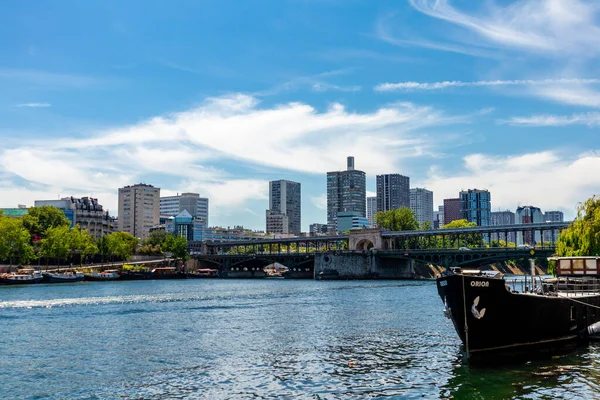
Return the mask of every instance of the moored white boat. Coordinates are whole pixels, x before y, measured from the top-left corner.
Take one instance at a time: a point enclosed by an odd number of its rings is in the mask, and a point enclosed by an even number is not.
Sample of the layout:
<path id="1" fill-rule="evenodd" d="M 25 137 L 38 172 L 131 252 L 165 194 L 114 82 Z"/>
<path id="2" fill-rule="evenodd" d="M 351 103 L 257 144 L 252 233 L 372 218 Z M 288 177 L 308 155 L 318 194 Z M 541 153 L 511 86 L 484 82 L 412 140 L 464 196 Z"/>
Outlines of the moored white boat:
<path id="1" fill-rule="evenodd" d="M 104 270 L 106 271 L 88 273 L 84 275 L 86 281 L 105 281 L 118 280 L 120 276 L 119 271 L 120 270 Z"/>
<path id="2" fill-rule="evenodd" d="M 14 273 L 6 273 L 0 274 L 0 283 L 5 284 L 28 284 L 39 283 L 43 281 L 43 277 L 41 273 L 33 269 L 21 269 Z"/>

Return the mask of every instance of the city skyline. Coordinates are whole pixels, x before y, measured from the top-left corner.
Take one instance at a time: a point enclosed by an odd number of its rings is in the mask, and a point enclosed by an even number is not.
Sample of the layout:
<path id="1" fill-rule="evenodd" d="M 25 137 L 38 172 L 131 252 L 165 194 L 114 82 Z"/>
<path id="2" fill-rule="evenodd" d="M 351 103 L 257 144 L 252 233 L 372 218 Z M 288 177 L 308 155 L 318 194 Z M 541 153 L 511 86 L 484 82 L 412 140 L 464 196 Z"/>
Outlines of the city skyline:
<path id="1" fill-rule="evenodd" d="M 478 3 L 417 0 L 402 2 L 303 2 L 283 0 L 267 7 L 241 7 L 231 0 L 212 4 L 145 4 L 143 15 L 135 2 L 115 8 L 99 1 L 41 4 L 34 8 L 17 2 L 4 5 L 0 20 L 9 40 L 0 44 L 0 111 L 2 147 L 0 151 L 0 207 L 31 206 L 36 199 L 56 199 L 65 196 L 98 198 L 105 210 L 117 215 L 118 188 L 144 181 L 160 187 L 163 197 L 189 191 L 210 199 L 210 225 L 263 228 L 270 180 L 285 179 L 302 183 L 302 231 L 312 222 L 326 222 L 326 172 L 340 170 L 347 155 L 354 155 L 360 170 L 365 171 L 367 195 L 374 195 L 376 174 L 399 173 L 411 177 L 411 185 L 433 191 L 435 208 L 468 188 L 486 188 L 493 194 L 492 211 L 530 203 L 545 210 L 563 211 L 565 220 L 574 218 L 577 203 L 600 191 L 600 150 L 596 144 L 600 78 L 594 68 L 598 11 L 589 1 L 573 0 L 570 8 L 531 7 L 532 0 Z M 445 38 L 431 36 L 435 31 L 448 33 Z M 165 22 L 159 26 L 153 23 L 158 17 Z"/>

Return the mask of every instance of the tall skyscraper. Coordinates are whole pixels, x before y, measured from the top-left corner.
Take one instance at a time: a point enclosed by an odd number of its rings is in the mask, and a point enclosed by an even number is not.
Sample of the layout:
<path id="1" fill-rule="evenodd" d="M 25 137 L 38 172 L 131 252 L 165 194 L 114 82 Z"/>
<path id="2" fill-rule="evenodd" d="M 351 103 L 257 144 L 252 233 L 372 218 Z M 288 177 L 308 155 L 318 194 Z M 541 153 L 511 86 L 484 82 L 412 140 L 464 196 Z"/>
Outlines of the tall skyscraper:
<path id="1" fill-rule="evenodd" d="M 132 234 L 135 237 L 142 239 L 148 236 L 150 230 L 154 225 L 158 225 L 160 221 L 160 189 L 151 185 L 141 183 L 134 185 L 119 188 L 118 199 L 118 230 Z"/>
<path id="2" fill-rule="evenodd" d="M 361 217 L 366 217 L 366 176 L 365 172 L 354 169 L 354 157 L 349 156 L 347 160 L 347 170 L 343 171 L 327 172 L 327 216 L 328 224 L 335 226 L 338 212 L 359 212 Z"/>
<path id="3" fill-rule="evenodd" d="M 393 209 L 404 207 L 410 207 L 410 178 L 399 174 L 376 175 L 377 208 L 377 211 L 387 211 Z"/>
<path id="4" fill-rule="evenodd" d="M 377 197 L 375 196 L 370 196 L 372 197 L 367 197 L 367 218 L 369 222 L 370 227 L 374 227 L 375 217 L 375 215 L 377 211 Z"/>
<path id="5" fill-rule="evenodd" d="M 544 215 L 540 208 L 532 206 L 521 206 L 517 208 L 515 215 L 515 224 L 525 224 L 540 223 L 544 222 Z M 541 242 L 542 238 L 540 232 L 535 232 L 535 235 L 532 235 L 532 232 L 517 232 L 517 236 L 516 241 L 517 245 L 527 244 L 533 246 L 537 243 Z"/>
<path id="6" fill-rule="evenodd" d="M 452 198 L 450 199 L 444 199 L 444 221 L 443 225 L 446 225 L 456 220 L 462 219 L 461 210 L 461 198 Z"/>
<path id="7" fill-rule="evenodd" d="M 282 233 L 298 235 L 301 233 L 301 187 L 300 183 L 284 180 L 278 180 L 269 182 L 269 209 L 266 213 L 266 228 L 268 233 Z"/>
<path id="8" fill-rule="evenodd" d="M 425 223 L 429 223 L 429 228 L 433 230 L 433 192 L 423 188 L 410 188 L 410 208 L 415 214 L 419 223 L 420 227 L 423 227 Z"/>
<path id="9" fill-rule="evenodd" d="M 479 226 L 486 226 L 490 225 L 491 209 L 491 196 L 488 190 L 469 189 L 460 192 L 459 196 L 461 203 L 461 215 L 462 219 L 465 219 L 470 222 L 475 222 Z"/>
<path id="10" fill-rule="evenodd" d="M 209 199 L 201 197 L 198 193 L 182 193 L 181 195 L 160 197 L 160 215 L 176 216 L 184 210 L 186 210 L 190 215 L 196 219 L 201 219 L 206 226 L 208 226 L 209 212 Z"/>

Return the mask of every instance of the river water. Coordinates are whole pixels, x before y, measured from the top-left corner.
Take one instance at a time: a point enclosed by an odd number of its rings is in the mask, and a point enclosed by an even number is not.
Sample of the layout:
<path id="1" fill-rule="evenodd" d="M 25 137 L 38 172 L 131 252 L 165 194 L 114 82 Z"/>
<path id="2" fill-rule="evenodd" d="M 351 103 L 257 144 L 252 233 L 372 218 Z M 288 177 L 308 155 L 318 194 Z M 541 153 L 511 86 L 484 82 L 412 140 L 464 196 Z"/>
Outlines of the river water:
<path id="1" fill-rule="evenodd" d="M 12 287 L 0 285 L 0 399 L 55 399 L 286 398 L 334 399 L 386 397 L 395 398 L 453 398 L 458 399 L 549 398 L 590 399 L 600 397 L 600 346 L 593 345 L 550 360 L 491 368 L 471 368 L 462 360 L 460 342 L 449 320 L 443 316 L 441 303 L 433 281 L 302 281 L 267 279 L 263 280 L 208 280 L 105 282 Z"/>

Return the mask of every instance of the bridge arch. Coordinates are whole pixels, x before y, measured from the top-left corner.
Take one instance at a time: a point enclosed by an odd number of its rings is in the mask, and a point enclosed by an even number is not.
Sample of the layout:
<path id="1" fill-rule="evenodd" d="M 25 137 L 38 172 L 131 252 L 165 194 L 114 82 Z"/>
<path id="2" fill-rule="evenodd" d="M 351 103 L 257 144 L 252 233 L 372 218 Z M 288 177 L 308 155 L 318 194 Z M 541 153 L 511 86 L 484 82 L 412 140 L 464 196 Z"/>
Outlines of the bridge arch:
<path id="1" fill-rule="evenodd" d="M 361 240 L 356 244 L 356 250 L 359 251 L 365 251 L 370 249 L 374 247 L 374 245 L 372 241 L 366 238 Z"/>

